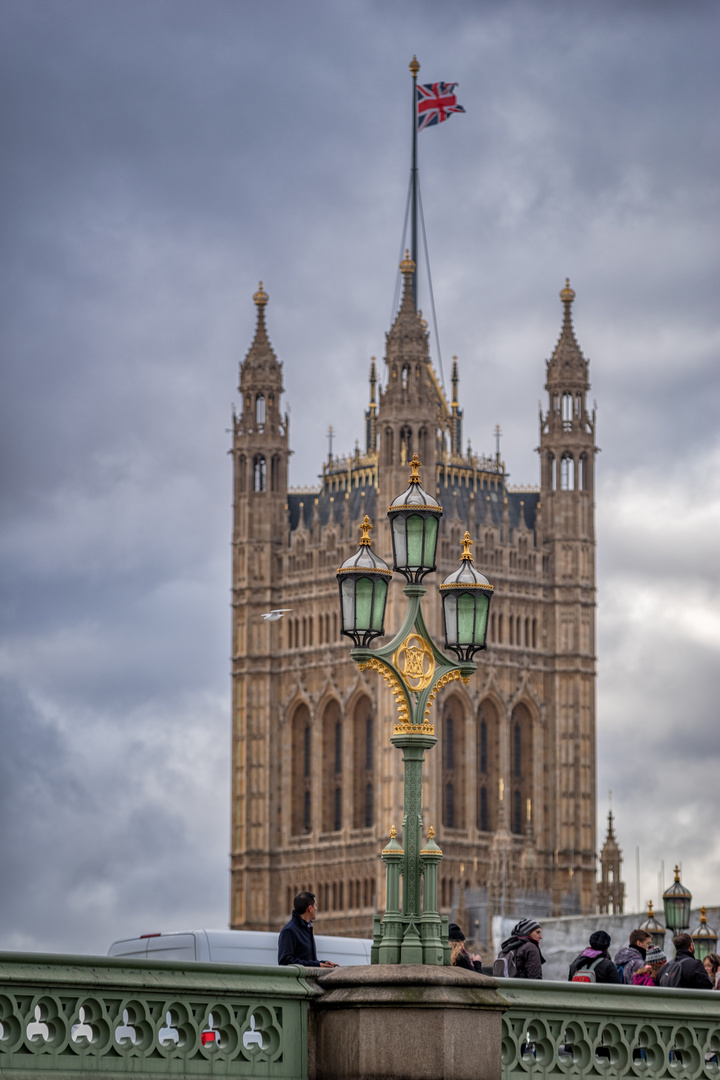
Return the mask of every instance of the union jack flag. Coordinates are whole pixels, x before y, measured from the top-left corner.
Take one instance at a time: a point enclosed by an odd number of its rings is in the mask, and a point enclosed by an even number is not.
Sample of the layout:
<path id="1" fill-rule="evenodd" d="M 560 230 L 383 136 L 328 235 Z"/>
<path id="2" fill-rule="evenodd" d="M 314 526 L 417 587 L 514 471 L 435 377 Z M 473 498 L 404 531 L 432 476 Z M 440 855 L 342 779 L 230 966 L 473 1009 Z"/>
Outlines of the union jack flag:
<path id="1" fill-rule="evenodd" d="M 454 91 L 457 83 L 436 82 L 431 84 L 418 84 L 416 88 L 417 92 L 417 128 L 419 132 L 429 126 L 433 126 L 448 119 L 451 113 L 465 113 L 464 107 L 458 105 Z"/>

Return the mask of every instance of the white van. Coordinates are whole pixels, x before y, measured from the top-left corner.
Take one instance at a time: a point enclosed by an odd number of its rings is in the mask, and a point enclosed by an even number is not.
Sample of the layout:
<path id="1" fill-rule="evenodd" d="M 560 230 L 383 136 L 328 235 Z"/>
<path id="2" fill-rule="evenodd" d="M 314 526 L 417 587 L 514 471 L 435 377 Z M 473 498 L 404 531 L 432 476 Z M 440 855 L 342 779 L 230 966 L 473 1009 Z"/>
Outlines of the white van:
<path id="1" fill-rule="evenodd" d="M 154 933 L 114 942 L 108 951 L 109 956 L 127 959 L 146 959 L 237 964 L 277 965 L 278 933 L 220 930 L 194 930 L 196 931 Z M 371 940 L 323 935 L 315 935 L 315 941 L 318 960 L 331 960 L 341 965 L 362 965 L 370 963 Z"/>

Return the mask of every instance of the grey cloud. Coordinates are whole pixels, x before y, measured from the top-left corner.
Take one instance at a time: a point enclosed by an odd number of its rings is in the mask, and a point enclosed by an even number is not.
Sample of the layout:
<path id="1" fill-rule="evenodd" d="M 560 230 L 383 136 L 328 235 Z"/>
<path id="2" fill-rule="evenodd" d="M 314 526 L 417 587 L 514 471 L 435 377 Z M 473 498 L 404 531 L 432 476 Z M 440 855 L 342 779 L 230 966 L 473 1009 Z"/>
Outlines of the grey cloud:
<path id="1" fill-rule="evenodd" d="M 631 851 L 636 831 L 657 836 L 651 858 L 686 842 L 702 877 L 702 847 L 687 836 L 686 810 L 720 811 L 708 774 L 718 754 L 711 732 L 714 646 L 679 626 L 671 665 L 657 660 L 670 645 L 655 633 L 659 596 L 652 581 L 669 565 L 707 622 L 717 595 L 712 514 L 703 536 L 645 521 L 641 490 L 664 491 L 691 520 L 719 495 L 702 477 L 717 443 L 716 248 L 717 159 L 709 128 L 715 122 L 717 6 L 608 3 L 594 10 L 570 2 L 453 4 L 451 19 L 432 3 L 213 4 L 70 1 L 60 5 L 7 0 L 0 54 L 0 93 L 11 106 L 3 115 L 2 464 L 2 670 L 8 683 L 0 737 L 4 795 L 24 823 L 2 833 L 7 944 L 103 950 L 121 931 L 226 921 L 230 482 L 227 433 L 239 362 L 253 337 L 256 280 L 266 282 L 270 336 L 284 366 L 293 448 L 291 482 L 312 483 L 327 449 L 326 425 L 340 429 L 339 453 L 362 441 L 369 358 L 382 355 L 391 309 L 408 172 L 409 58 L 417 51 L 424 77 L 457 79 L 467 113 L 421 135 L 423 195 L 445 369 L 458 353 L 467 433 L 477 450 L 490 451 L 495 422 L 503 425 L 503 453 L 516 483 L 537 480 L 537 404 L 562 317 L 557 293 L 568 273 L 577 291 L 575 323 L 599 404 L 600 790 L 613 785 L 621 842 Z M 663 734 L 645 750 L 641 766 L 659 777 L 673 760 L 696 764 L 704 797 L 682 780 L 677 813 L 658 836 L 659 788 L 640 785 L 619 744 L 648 710 Z M 635 607 L 613 598 L 646 598 Z"/>

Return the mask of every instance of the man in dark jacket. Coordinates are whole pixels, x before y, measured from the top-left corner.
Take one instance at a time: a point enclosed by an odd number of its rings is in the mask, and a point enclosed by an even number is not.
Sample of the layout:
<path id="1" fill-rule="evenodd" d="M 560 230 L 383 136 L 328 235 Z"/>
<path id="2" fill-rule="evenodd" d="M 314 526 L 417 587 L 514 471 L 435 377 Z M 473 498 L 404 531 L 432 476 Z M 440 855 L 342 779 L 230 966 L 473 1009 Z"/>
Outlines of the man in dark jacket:
<path id="1" fill-rule="evenodd" d="M 513 929 L 509 938 L 502 942 L 499 960 L 507 957 L 511 952 L 514 956 L 517 978 L 542 979 L 542 964 L 546 962 L 540 950 L 539 942 L 542 938 L 542 930 L 540 925 L 536 920 L 529 918 L 517 923 Z"/>
<path id="2" fill-rule="evenodd" d="M 621 982 L 617 969 L 611 959 L 608 951 L 611 941 L 610 935 L 602 930 L 593 933 L 589 939 L 589 946 L 577 957 L 573 961 L 570 966 L 568 978 L 571 982 L 575 974 L 582 969 L 589 968 L 591 964 L 595 965 L 592 969 L 597 983 L 613 983 L 617 984 Z"/>
<path id="3" fill-rule="evenodd" d="M 702 962 L 694 957 L 694 943 L 690 935 L 685 933 L 680 933 L 672 940 L 676 950 L 675 960 L 681 963 L 681 973 L 680 982 L 676 985 L 680 988 L 706 989 L 712 990 L 713 986 Z"/>
<path id="4" fill-rule="evenodd" d="M 624 984 L 633 985 L 633 974 L 646 964 L 646 953 L 652 943 L 652 937 L 646 930 L 634 929 L 630 933 L 628 946 L 621 947 L 615 955 L 613 960 Z"/>
<path id="5" fill-rule="evenodd" d="M 278 964 L 282 966 L 296 964 L 308 967 L 334 967 L 339 965 L 329 961 L 318 962 L 315 944 L 312 923 L 317 914 L 317 907 L 315 895 L 308 892 L 300 892 L 295 897 L 290 921 L 283 927 L 278 938 Z"/>

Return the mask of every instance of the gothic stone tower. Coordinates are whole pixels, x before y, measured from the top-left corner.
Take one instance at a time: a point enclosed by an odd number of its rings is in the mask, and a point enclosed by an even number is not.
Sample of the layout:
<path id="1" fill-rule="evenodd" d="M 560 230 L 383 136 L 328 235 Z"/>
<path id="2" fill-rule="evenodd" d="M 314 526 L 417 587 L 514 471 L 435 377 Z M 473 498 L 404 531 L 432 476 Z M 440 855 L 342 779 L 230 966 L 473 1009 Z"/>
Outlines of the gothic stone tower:
<path id="1" fill-rule="evenodd" d="M 318 894 L 322 932 L 368 936 L 385 892 L 380 852 L 391 826 L 402 823 L 402 769 L 400 756 L 388 742 L 395 720 L 394 702 L 381 679 L 352 665 L 348 641 L 340 636 L 336 569 L 357 547 L 359 523 L 367 512 L 375 525 L 373 546 L 386 561 L 392 558 L 386 511 L 393 497 L 407 486 L 409 459 L 418 452 L 425 486 L 433 485 L 444 511 L 438 548 L 438 582 L 456 567 L 465 529 L 473 536 L 476 563 L 495 585 L 488 646 L 468 687 L 448 687 L 433 705 L 438 744 L 425 758 L 424 828 L 434 825 L 444 856 L 439 875 L 439 905 L 447 913 L 458 889 L 485 888 L 490 911 L 510 911 L 526 890 L 546 898 L 548 913 L 590 912 L 595 908 L 595 566 L 593 505 L 594 419 L 587 414 L 588 367 L 574 337 L 570 316 L 573 290 L 562 290 L 566 320 L 547 370 L 548 410 L 541 417 L 541 488 L 510 488 L 501 456 L 463 451 L 458 366 L 453 364 L 452 400 L 448 402 L 431 365 L 426 327 L 414 305 L 411 284 L 413 263 L 405 258 L 403 300 L 386 340 L 384 381 L 379 390 L 375 360 L 371 363 L 365 446 L 344 457 L 328 456 L 317 488 L 287 489 L 288 427 L 279 414 L 282 371 L 269 343 L 263 315 L 268 296 L 259 289 L 257 334 L 241 368 L 242 415 L 234 420 L 232 886 L 231 927 L 275 930 L 286 920 L 295 892 L 306 887 Z M 440 637 L 440 603 L 430 581 L 425 613 L 431 632 Z M 400 583 L 393 583 L 386 618 L 388 633 L 399 626 Z M 292 609 L 275 622 L 259 617 L 276 608 Z"/>
<path id="2" fill-rule="evenodd" d="M 622 914 L 624 910 L 625 885 L 621 879 L 621 873 L 622 853 L 615 837 L 613 813 L 610 809 L 608 816 L 608 829 L 606 838 L 600 853 L 601 879 L 597 887 L 598 913 Z"/>

